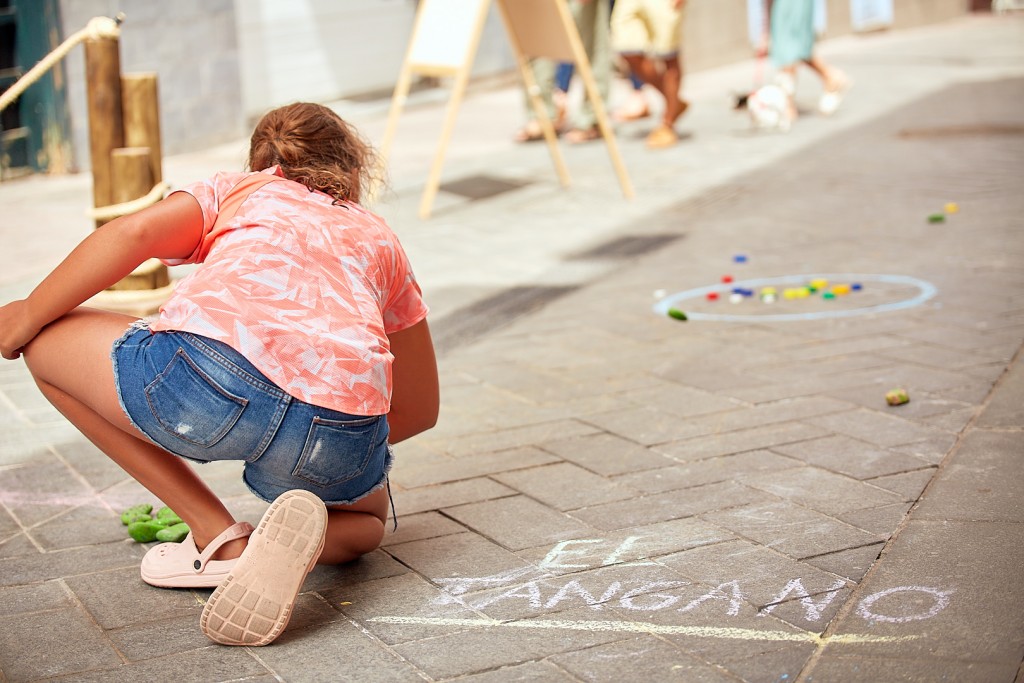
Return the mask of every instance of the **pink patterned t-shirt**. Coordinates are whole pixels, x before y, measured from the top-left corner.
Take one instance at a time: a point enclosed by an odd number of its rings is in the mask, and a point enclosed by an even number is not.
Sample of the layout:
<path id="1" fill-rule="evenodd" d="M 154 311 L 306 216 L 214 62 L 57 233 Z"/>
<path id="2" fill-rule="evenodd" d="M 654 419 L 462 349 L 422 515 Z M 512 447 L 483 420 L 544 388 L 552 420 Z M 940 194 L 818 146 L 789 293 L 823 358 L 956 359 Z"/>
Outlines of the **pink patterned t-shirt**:
<path id="1" fill-rule="evenodd" d="M 426 317 L 427 309 L 407 258 L 397 238 L 383 220 L 354 203 L 333 204 L 333 198 L 286 179 L 271 181 L 251 193 L 230 220 L 213 231 L 221 203 L 229 191 L 248 174 L 224 173 L 182 189 L 197 199 L 204 215 L 203 239 L 190 258 L 166 261 L 170 266 L 201 261 L 201 266 L 181 280 L 150 329 L 187 331 L 221 341 L 233 347 L 284 391 L 305 402 L 355 415 L 383 415 L 390 409 L 392 356 L 387 335 L 414 325 Z M 281 175 L 276 167 L 260 172 Z"/>

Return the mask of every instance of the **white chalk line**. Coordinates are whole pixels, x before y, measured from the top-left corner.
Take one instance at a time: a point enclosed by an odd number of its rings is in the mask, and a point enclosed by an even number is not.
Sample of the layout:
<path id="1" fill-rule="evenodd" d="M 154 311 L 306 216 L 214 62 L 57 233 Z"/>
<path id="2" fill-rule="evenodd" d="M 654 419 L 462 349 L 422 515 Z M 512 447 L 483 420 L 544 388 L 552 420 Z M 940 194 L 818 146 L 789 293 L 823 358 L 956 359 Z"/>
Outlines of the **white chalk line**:
<path id="1" fill-rule="evenodd" d="M 755 289 L 764 286 L 794 284 L 802 284 L 814 279 L 845 282 L 878 282 L 913 286 L 919 290 L 917 295 L 908 299 L 864 307 L 778 314 L 757 313 L 737 314 L 685 311 L 688 319 L 694 321 L 737 322 L 764 321 L 780 322 L 789 321 L 804 321 L 848 317 L 872 313 L 887 312 L 917 306 L 936 296 L 938 290 L 932 283 L 910 276 L 893 274 L 870 274 L 832 273 L 782 276 L 743 280 L 727 284 L 716 284 L 683 291 L 664 297 L 654 305 L 653 310 L 658 315 L 666 315 L 669 309 L 687 300 L 703 298 L 709 292 L 722 292 L 724 288 L 743 287 Z"/>
<path id="2" fill-rule="evenodd" d="M 760 630 L 727 627 L 679 626 L 663 625 L 640 622 L 546 620 L 503 621 L 488 619 L 475 619 L 384 616 L 369 619 L 370 622 L 408 625 L 420 625 L 458 627 L 496 627 L 526 629 L 542 629 L 644 633 L 664 635 L 684 635 L 697 637 L 741 640 L 807 642 L 818 644 L 859 643 L 886 643 L 913 640 L 919 636 L 877 636 L 854 634 L 842 634 L 823 637 L 818 634 L 805 632 L 795 633 L 782 631 Z"/>

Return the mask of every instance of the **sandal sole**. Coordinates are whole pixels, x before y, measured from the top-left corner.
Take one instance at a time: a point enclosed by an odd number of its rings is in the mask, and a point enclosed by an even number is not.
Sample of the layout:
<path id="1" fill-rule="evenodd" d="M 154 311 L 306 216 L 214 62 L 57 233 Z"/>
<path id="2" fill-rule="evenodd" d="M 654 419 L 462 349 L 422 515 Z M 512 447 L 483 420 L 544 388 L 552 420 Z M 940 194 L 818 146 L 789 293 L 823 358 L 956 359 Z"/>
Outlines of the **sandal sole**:
<path id="1" fill-rule="evenodd" d="M 212 595 L 203 610 L 200 625 L 206 637 L 220 644 L 242 646 L 262 646 L 274 641 L 285 629 L 293 612 L 294 603 L 307 574 L 312 570 L 324 546 L 327 516 L 323 502 L 313 494 L 299 490 L 283 493 L 271 506 L 250 538 L 249 544 L 238 563 Z"/>

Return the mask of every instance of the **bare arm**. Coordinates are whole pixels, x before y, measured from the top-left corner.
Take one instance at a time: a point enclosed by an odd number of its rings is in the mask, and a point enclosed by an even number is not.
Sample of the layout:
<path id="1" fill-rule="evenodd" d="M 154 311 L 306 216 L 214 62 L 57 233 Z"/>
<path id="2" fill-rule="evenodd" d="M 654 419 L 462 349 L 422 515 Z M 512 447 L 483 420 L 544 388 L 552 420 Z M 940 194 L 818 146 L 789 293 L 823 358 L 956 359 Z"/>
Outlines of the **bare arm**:
<path id="1" fill-rule="evenodd" d="M 0 308 L 0 355 L 8 359 L 18 358 L 21 349 L 33 339 L 43 327 L 72 310 L 99 292 L 118 282 L 149 258 L 184 258 L 191 254 L 201 237 L 203 226 L 202 212 L 196 199 L 188 194 L 179 192 L 135 214 L 118 218 L 97 229 L 78 245 L 34 290 L 27 299 L 12 302 Z"/>
<path id="2" fill-rule="evenodd" d="M 389 335 L 391 350 L 395 358 L 393 366 L 393 386 L 391 408 L 388 417 L 390 428 L 390 443 L 397 443 L 433 427 L 437 419 L 439 408 L 439 386 L 434 349 L 427 321 L 423 320 L 409 328 Z"/>

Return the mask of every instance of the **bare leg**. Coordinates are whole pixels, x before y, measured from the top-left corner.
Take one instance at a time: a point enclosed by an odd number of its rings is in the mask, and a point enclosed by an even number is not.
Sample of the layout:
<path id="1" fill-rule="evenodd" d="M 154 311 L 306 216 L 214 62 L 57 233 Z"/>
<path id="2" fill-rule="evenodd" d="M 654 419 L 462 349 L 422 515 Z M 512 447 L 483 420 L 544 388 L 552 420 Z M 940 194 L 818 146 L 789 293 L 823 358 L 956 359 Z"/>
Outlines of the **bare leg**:
<path id="1" fill-rule="evenodd" d="M 141 484 L 176 512 L 189 525 L 198 548 L 202 549 L 222 531 L 235 521 L 220 501 L 185 461 L 149 442 L 131 425 L 117 401 L 112 366 L 109 357 L 111 346 L 134 319 L 123 315 L 87 309 L 78 309 L 47 326 L 27 347 L 24 356 L 30 370 L 45 397 L 93 443 Z M 234 541 L 222 547 L 214 559 L 227 559 L 238 556 L 245 547 L 244 541 Z"/>
<path id="2" fill-rule="evenodd" d="M 813 56 L 803 62 L 812 69 L 821 78 L 825 91 L 834 91 L 842 87 L 845 83 L 845 76 L 842 72 L 835 68 L 830 66 L 817 56 Z"/>
<path id="3" fill-rule="evenodd" d="M 328 521 L 324 549 L 318 561 L 319 564 L 340 564 L 351 561 L 378 548 L 384 534 L 389 500 L 386 489 L 380 489 L 350 506 L 341 506 L 328 509 Z"/>
<path id="4" fill-rule="evenodd" d="M 663 115 L 663 122 L 667 127 L 672 127 L 685 110 L 687 105 L 680 99 L 679 93 L 682 83 L 682 67 L 678 55 L 665 58 L 662 76 L 662 86 L 661 91 L 666 103 Z"/>

